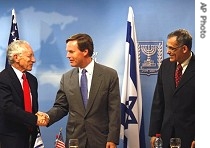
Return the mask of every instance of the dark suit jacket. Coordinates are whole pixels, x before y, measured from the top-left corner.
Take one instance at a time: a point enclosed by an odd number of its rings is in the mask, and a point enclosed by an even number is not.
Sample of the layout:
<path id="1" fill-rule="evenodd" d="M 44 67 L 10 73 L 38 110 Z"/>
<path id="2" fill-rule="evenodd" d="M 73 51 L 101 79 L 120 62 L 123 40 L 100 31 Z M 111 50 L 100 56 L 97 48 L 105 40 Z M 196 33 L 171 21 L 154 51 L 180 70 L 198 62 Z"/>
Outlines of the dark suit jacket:
<path id="1" fill-rule="evenodd" d="M 69 113 L 67 124 L 66 133 L 66 146 L 67 148 L 69 138 L 79 138 L 79 147 L 82 148 L 88 147 L 95 148 L 100 148 L 105 147 L 107 141 L 111 141 L 117 144 L 119 143 L 120 123 L 120 101 L 119 82 L 117 72 L 114 70 L 105 66 L 95 63 L 94 68 L 91 87 L 90 89 L 89 98 L 86 110 L 85 109 L 83 103 L 82 97 L 80 92 L 78 68 L 75 68 L 68 72 L 63 75 L 61 80 L 60 87 L 57 93 L 56 99 L 53 107 L 48 113 L 50 117 L 50 125 L 59 120 L 63 117 Z"/>
<path id="2" fill-rule="evenodd" d="M 28 141 L 29 134 L 32 135 L 32 144 L 34 144 L 37 134 L 37 128 L 36 124 L 37 118 L 34 114 L 38 111 L 38 98 L 37 87 L 38 89 L 37 79 L 31 74 L 27 72 L 26 75 L 28 79 L 31 91 L 33 108 L 33 114 L 24 111 L 24 101 L 23 92 L 21 84 L 12 67 L 9 67 L 1 72 L 0 75 L 0 136 L 1 140 L 5 142 L 8 141 L 7 146 L 7 148 L 16 148 L 18 147 L 25 148 L 23 145 L 28 142 Z M 29 132 L 29 127 L 33 129 L 32 132 Z"/>
<path id="3" fill-rule="evenodd" d="M 162 138 L 164 143 L 164 148 L 168 148 L 169 146 L 170 137 L 172 136 L 181 138 L 182 142 L 182 148 L 190 148 L 191 143 L 195 137 L 195 58 L 194 53 L 188 66 L 184 73 L 180 82 L 177 88 L 175 88 L 174 73 L 175 73 L 176 63 L 171 62 L 167 59 L 163 60 L 162 64 L 159 71 L 156 88 L 155 89 L 152 107 L 151 114 L 150 123 L 149 136 L 155 136 L 156 133 L 161 133 Z"/>

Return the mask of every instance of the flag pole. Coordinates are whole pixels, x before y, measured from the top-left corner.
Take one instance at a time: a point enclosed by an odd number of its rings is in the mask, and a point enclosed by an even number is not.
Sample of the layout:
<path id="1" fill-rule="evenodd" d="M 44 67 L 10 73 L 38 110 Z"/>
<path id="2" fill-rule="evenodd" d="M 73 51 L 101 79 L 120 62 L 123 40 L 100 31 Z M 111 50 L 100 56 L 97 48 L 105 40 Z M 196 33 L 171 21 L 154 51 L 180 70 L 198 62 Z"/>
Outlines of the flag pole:
<path id="1" fill-rule="evenodd" d="M 62 130 L 62 126 L 60 129 L 60 133 Z"/>

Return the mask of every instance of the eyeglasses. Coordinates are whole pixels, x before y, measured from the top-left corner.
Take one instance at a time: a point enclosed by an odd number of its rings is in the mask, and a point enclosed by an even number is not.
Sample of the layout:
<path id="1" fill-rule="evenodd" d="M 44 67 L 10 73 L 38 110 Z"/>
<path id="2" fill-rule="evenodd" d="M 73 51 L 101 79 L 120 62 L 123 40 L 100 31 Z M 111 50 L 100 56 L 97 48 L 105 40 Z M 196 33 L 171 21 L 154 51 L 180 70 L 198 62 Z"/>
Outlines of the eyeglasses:
<path id="1" fill-rule="evenodd" d="M 166 49 L 167 48 L 172 51 L 175 51 L 185 45 L 177 46 L 179 47 L 174 47 L 166 45 Z"/>

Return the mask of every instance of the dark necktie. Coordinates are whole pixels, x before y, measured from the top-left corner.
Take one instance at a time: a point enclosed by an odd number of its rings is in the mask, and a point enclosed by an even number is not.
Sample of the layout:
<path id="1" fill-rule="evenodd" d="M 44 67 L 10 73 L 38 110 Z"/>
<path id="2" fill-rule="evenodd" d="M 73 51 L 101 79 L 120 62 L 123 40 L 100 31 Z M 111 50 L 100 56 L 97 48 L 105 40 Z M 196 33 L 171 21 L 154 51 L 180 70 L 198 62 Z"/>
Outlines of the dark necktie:
<path id="1" fill-rule="evenodd" d="M 181 79 L 182 75 L 182 68 L 181 64 L 178 64 L 175 72 L 175 81 L 176 87 L 177 87 Z"/>
<path id="2" fill-rule="evenodd" d="M 88 91 L 87 80 L 86 71 L 87 73 L 86 69 L 84 69 L 82 70 L 81 81 L 80 79 L 81 87 L 80 85 L 81 89 L 81 90 L 83 101 L 85 107 L 86 109 L 88 98 L 87 99 L 88 96 Z"/>
<path id="3" fill-rule="evenodd" d="M 30 93 L 30 89 L 28 81 L 25 74 L 22 75 L 23 83 L 23 87 L 24 97 L 24 101 L 25 111 L 30 112 L 32 112 L 31 99 Z"/>

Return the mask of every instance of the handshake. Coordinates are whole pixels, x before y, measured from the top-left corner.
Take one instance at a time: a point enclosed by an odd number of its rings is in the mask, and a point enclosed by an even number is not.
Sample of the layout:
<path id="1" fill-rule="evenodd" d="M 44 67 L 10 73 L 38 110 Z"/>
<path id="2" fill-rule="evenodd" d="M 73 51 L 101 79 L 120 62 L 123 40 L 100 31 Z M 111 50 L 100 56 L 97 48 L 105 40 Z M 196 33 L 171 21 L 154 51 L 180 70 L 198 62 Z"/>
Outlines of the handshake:
<path id="1" fill-rule="evenodd" d="M 38 111 L 35 115 L 37 116 L 37 126 L 47 126 L 47 124 L 48 124 L 50 119 L 48 114 L 47 114 L 43 112 Z"/>

